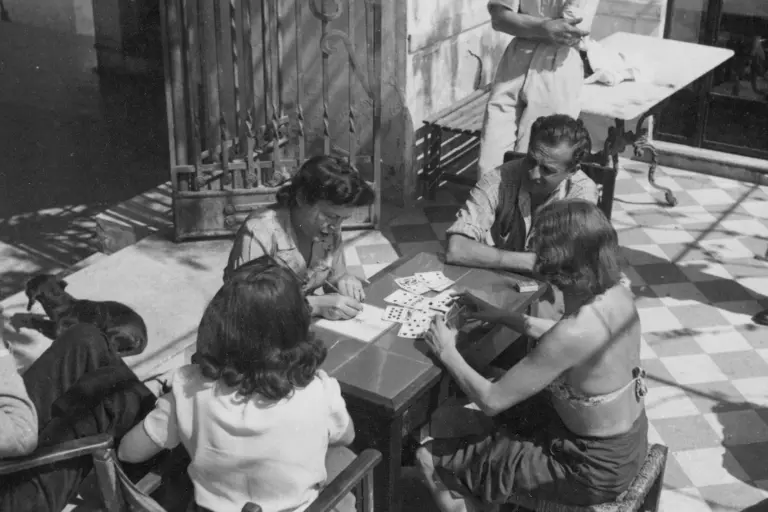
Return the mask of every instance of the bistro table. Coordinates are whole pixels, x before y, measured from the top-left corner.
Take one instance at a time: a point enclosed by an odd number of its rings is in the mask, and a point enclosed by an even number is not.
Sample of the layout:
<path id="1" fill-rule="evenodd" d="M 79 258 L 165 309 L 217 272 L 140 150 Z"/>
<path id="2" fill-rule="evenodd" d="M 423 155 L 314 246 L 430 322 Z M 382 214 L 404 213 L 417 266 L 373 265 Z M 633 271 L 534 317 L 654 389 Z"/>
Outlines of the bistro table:
<path id="1" fill-rule="evenodd" d="M 403 442 L 404 436 L 427 423 L 431 414 L 449 395 L 449 375 L 431 356 L 425 341 L 398 337 L 399 324 L 395 323 L 377 338 L 367 343 L 315 326 L 313 330 L 329 349 L 323 368 L 339 381 L 356 428 L 356 444 L 358 448 L 371 447 L 381 451 L 384 462 L 375 469 L 375 509 L 384 512 L 397 512 L 400 507 L 401 492 L 399 488 Z M 509 273 L 447 265 L 442 255 L 420 253 L 399 259 L 376 275 L 366 291 L 366 303 L 383 308 L 387 305 L 383 299 L 398 288 L 393 279 L 422 272 L 439 270 L 456 283 L 453 288 L 460 291 L 467 290 L 495 305 L 511 311 L 525 311 L 545 293 L 549 286 L 541 282 L 536 292 L 521 293 L 515 290 L 515 283 L 524 277 Z M 470 322 L 460 329 L 458 347 L 472 366 L 482 369 L 521 336 L 505 327 Z"/>

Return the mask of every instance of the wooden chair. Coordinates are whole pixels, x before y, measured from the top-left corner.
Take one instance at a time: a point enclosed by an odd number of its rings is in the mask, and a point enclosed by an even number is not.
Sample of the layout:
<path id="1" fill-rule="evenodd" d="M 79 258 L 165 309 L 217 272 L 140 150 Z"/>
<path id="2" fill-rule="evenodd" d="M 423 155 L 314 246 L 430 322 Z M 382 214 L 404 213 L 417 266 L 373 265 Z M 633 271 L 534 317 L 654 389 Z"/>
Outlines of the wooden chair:
<path id="1" fill-rule="evenodd" d="M 592 159 L 588 157 L 588 161 L 581 163 L 581 170 L 595 182 L 598 186 L 599 193 L 598 206 L 609 220 L 611 217 L 615 191 L 616 177 L 616 169 L 595 163 Z M 505 152 L 504 163 L 526 157 L 525 154 L 512 151 Z"/>
<path id="2" fill-rule="evenodd" d="M 668 447 L 654 443 L 650 448 L 645 461 L 639 473 L 635 478 L 628 489 L 614 502 L 585 507 L 567 505 L 521 496 L 515 497 L 513 503 L 521 507 L 538 512 L 658 512 L 659 504 L 668 452 Z"/>
<path id="3" fill-rule="evenodd" d="M 86 456 L 92 456 L 95 471 L 100 490 L 104 499 L 104 504 L 108 512 L 117 512 L 121 510 L 118 498 L 112 491 L 111 481 L 114 467 L 114 442 L 111 436 L 103 434 L 62 443 L 56 446 L 39 449 L 29 456 L 0 460 L 0 480 L 9 475 L 16 473 Z"/>
<path id="4" fill-rule="evenodd" d="M 98 485 L 106 512 L 168 512 L 151 495 L 172 476 L 184 471 L 189 463 L 189 458 L 181 446 L 165 454 L 156 467 L 137 483 L 133 483 L 124 472 L 117 460 L 112 436 L 102 434 L 68 442 L 52 447 L 38 450 L 30 456 L 0 460 L 0 480 L 4 476 L 84 456 L 92 456 Z M 316 500 L 307 508 L 307 512 L 329 512 L 347 494 L 359 486 L 361 490 L 357 495 L 363 506 L 357 509 L 366 512 L 373 512 L 373 469 L 381 460 L 381 453 L 372 449 L 366 449 L 331 482 L 322 491 Z M 243 507 L 243 512 L 256 512 L 262 509 L 255 504 L 249 503 Z"/>

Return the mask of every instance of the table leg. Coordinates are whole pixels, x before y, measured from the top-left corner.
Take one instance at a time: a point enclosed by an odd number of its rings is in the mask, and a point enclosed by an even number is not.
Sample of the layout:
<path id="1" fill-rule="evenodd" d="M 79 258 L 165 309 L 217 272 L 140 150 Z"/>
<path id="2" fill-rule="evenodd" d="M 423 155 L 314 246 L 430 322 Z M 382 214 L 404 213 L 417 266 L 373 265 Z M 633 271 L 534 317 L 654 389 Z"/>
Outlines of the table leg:
<path id="1" fill-rule="evenodd" d="M 653 114 L 649 112 L 643 115 L 638 121 L 635 132 L 625 130 L 625 120 L 615 119 L 615 126 L 609 128 L 603 154 L 604 165 L 612 165 L 617 173 L 619 156 L 629 144 L 633 145 L 635 157 L 641 157 L 645 151 L 649 152 L 651 159 L 648 172 L 648 180 L 653 188 L 664 191 L 665 199 L 669 206 L 675 206 L 678 202 L 672 190 L 656 183 L 657 160 L 658 154 L 656 149 L 648 138 L 646 132 L 643 128 L 643 123 Z"/>
<path id="2" fill-rule="evenodd" d="M 357 409 L 348 401 L 348 405 L 355 424 L 356 436 L 355 447 L 358 452 L 366 448 L 374 448 L 382 453 L 382 461 L 374 470 L 374 510 L 384 512 L 399 512 L 401 507 L 400 477 L 401 473 L 401 456 L 403 444 L 402 433 L 402 416 L 387 417 L 373 413 L 370 409 L 364 410 Z"/>

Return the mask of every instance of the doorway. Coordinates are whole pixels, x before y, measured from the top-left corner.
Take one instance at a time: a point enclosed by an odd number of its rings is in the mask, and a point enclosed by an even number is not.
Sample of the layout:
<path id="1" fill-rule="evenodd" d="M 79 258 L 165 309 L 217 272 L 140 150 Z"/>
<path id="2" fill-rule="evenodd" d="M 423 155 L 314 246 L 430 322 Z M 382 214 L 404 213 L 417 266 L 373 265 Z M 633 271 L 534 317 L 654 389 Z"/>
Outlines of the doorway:
<path id="1" fill-rule="evenodd" d="M 768 76 L 765 56 L 768 49 L 768 3 L 764 0 L 668 0 L 665 38 L 682 41 L 729 48 L 734 51 L 734 56 L 701 79 L 675 94 L 659 117 L 655 134 L 658 139 L 696 147 L 760 158 L 768 158 Z"/>

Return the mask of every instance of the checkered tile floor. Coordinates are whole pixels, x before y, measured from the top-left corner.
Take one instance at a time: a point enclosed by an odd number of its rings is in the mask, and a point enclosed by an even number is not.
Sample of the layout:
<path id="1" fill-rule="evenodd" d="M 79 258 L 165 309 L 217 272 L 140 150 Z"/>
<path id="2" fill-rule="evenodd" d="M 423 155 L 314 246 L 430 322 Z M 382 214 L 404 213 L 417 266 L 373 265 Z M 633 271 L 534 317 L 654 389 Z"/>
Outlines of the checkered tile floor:
<path id="1" fill-rule="evenodd" d="M 739 511 L 768 499 L 768 328 L 751 324 L 751 315 L 768 307 L 768 263 L 755 258 L 768 251 L 768 188 L 676 170 L 660 169 L 658 183 L 673 189 L 679 202 L 673 209 L 663 204 L 663 195 L 647 184 L 647 165 L 625 161 L 617 183 L 613 220 L 625 253 L 643 325 L 643 359 L 650 378 L 647 410 L 651 423 L 649 438 L 671 448 L 660 509 L 664 512 Z M 441 190 L 436 200 L 408 212 L 385 207 L 381 231 L 346 232 L 348 264 L 353 271 L 368 278 L 400 256 L 425 250 L 439 251 L 444 249 L 445 233 L 468 190 Z"/>

